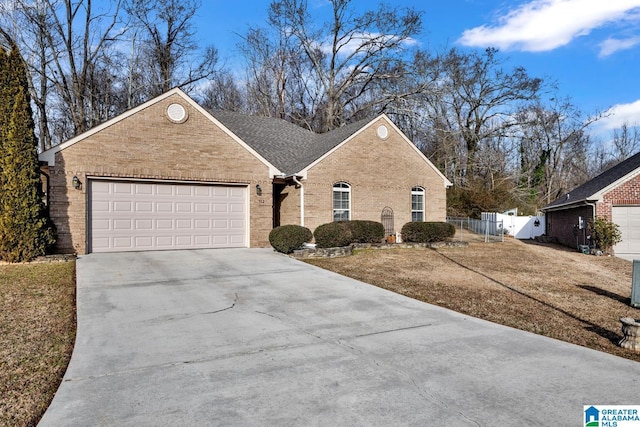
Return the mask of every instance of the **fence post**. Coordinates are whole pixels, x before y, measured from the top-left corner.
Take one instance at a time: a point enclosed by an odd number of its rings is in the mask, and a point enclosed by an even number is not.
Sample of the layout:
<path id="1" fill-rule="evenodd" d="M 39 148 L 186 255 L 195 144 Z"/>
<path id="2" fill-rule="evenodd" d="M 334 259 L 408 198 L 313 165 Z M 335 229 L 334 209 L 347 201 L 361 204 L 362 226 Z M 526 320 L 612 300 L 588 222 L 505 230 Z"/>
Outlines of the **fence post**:
<path id="1" fill-rule="evenodd" d="M 487 220 L 486 219 L 484 224 L 485 234 L 485 243 L 488 243 L 489 241 L 489 221 Z"/>

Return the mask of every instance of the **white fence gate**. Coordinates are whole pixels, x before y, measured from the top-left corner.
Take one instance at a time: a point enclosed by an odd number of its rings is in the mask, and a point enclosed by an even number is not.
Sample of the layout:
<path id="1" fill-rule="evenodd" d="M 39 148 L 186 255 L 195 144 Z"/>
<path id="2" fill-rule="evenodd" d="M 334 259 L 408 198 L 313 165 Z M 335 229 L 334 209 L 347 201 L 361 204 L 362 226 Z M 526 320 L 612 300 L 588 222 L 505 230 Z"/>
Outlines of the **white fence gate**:
<path id="1" fill-rule="evenodd" d="M 545 233 L 545 216 L 520 216 L 500 214 L 495 214 L 498 220 L 502 220 L 506 233 L 518 239 L 532 239 Z"/>

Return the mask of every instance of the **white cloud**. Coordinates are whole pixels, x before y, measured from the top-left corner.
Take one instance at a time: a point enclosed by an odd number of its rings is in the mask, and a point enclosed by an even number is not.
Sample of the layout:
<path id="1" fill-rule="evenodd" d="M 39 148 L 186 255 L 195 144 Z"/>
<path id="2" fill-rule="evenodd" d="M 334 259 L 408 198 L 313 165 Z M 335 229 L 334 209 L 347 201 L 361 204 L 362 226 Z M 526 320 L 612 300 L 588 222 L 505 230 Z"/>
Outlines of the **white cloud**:
<path id="1" fill-rule="evenodd" d="M 506 50 L 515 49 L 534 52 L 552 50 L 570 43 L 574 38 L 586 35 L 595 29 L 610 23 L 634 17 L 640 7 L 640 0 L 535 0 L 522 5 L 503 16 L 498 18 L 498 25 L 492 26 L 485 25 L 469 29 L 464 31 L 458 42 L 466 46 L 483 47 L 491 46 Z"/>
<path id="2" fill-rule="evenodd" d="M 640 43 L 640 37 L 632 37 L 624 39 L 609 38 L 600 44 L 600 50 L 599 57 L 605 57 L 611 55 L 616 52 L 623 50 L 631 49 L 632 48 Z"/>
<path id="3" fill-rule="evenodd" d="M 625 104 L 616 104 L 604 113 L 606 117 L 600 120 L 596 124 L 597 127 L 604 130 L 611 130 L 620 128 L 624 124 L 631 126 L 640 126 L 640 99 L 634 102 Z"/>

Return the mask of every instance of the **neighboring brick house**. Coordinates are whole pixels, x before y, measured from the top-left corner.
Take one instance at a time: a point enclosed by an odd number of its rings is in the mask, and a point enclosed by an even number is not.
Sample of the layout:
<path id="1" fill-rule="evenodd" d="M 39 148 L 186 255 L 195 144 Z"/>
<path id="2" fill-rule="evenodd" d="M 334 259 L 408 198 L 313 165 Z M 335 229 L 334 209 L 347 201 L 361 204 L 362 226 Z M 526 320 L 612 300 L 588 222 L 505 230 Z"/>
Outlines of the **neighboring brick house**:
<path id="1" fill-rule="evenodd" d="M 446 216 L 446 188 L 452 185 L 391 121 L 386 115 L 345 126 L 325 134 L 316 134 L 282 120 L 227 112 L 208 112 L 181 91 L 175 89 L 40 154 L 40 161 L 47 180 L 49 212 L 58 232 L 57 250 L 78 253 L 141 250 L 241 247 L 267 247 L 269 231 L 276 225 L 299 224 L 314 229 L 319 225 L 338 219 L 363 219 L 381 221 L 384 210 L 387 233 L 395 232 L 408 221 L 444 221 Z"/>
<path id="2" fill-rule="evenodd" d="M 631 259 L 635 257 L 640 259 L 640 153 L 638 153 L 564 195 L 542 209 L 546 215 L 546 234 L 556 239 L 561 243 L 567 246 L 575 247 L 589 244 L 586 224 L 596 217 L 603 217 L 619 225 L 623 241 L 614 247 L 614 253 L 618 256 Z"/>

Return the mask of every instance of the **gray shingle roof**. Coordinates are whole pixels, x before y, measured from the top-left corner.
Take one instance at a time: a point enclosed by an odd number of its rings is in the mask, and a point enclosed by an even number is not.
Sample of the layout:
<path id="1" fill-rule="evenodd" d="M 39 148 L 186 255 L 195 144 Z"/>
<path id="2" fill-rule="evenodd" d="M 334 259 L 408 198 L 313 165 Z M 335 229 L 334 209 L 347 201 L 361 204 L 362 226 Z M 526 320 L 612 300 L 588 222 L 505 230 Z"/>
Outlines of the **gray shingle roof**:
<path id="1" fill-rule="evenodd" d="M 542 209 L 545 210 L 582 202 L 589 200 L 593 200 L 594 196 L 600 191 L 639 168 L 640 168 L 640 152 L 619 163 L 597 176 L 572 190 L 568 193 L 563 195 Z"/>
<path id="2" fill-rule="evenodd" d="M 251 116 L 227 111 L 215 111 L 211 114 L 231 131 L 268 161 L 287 175 L 291 175 L 299 172 L 348 138 L 364 126 L 370 120 L 364 120 L 345 126 L 324 134 L 316 134 L 284 120 L 266 117 Z"/>

